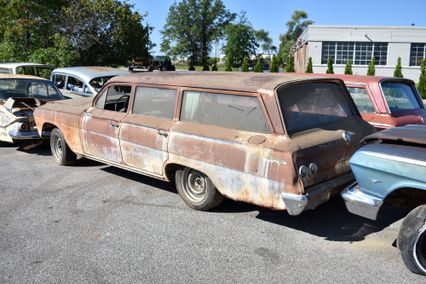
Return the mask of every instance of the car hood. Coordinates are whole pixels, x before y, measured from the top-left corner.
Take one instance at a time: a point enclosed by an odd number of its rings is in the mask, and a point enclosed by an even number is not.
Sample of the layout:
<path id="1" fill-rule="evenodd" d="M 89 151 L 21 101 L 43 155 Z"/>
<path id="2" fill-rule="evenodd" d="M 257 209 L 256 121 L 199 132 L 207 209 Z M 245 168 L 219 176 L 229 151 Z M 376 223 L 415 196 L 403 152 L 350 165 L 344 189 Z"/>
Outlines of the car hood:
<path id="1" fill-rule="evenodd" d="M 396 127 L 377 132 L 364 138 L 364 141 L 385 140 L 392 141 L 396 141 L 399 143 L 407 143 L 421 145 L 426 145 L 426 125 L 404 125 L 406 126 Z"/>

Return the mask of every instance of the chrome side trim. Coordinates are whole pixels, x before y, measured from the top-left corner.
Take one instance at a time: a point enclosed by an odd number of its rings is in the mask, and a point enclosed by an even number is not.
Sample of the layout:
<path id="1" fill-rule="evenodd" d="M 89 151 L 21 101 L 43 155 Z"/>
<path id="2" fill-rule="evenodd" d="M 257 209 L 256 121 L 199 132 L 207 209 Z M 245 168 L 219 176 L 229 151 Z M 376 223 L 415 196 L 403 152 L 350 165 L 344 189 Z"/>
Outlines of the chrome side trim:
<path id="1" fill-rule="evenodd" d="M 426 167 L 426 161 L 416 160 L 417 159 L 412 159 L 396 156 L 368 151 L 363 151 L 363 154 L 374 157 L 389 160 L 405 163 L 411 164 L 419 166 Z"/>
<path id="2" fill-rule="evenodd" d="M 342 191 L 341 195 L 345 202 L 345 204 L 349 212 L 369 219 L 376 220 L 378 212 L 380 208 L 383 203 L 383 199 L 364 193 L 360 188 L 357 182 L 355 182 Z"/>

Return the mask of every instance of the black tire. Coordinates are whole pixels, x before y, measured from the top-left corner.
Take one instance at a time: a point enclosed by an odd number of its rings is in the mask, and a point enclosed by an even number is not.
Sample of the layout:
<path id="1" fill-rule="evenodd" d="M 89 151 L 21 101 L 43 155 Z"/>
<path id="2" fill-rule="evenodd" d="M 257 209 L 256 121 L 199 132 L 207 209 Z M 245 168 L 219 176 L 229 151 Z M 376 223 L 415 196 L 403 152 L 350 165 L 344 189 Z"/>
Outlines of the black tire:
<path id="1" fill-rule="evenodd" d="M 66 142 L 61 131 L 57 128 L 56 128 L 52 130 L 50 138 L 50 146 L 52 154 L 55 160 L 59 165 L 64 165 L 62 166 L 69 165 L 73 163 L 74 163 L 77 157 L 75 153 L 71 151 Z"/>
<path id="2" fill-rule="evenodd" d="M 421 205 L 412 210 L 403 221 L 401 225 L 398 237 L 398 246 L 403 260 L 407 268 L 414 273 L 424 275 L 426 275 L 426 205 Z"/>
<path id="3" fill-rule="evenodd" d="M 175 179 L 176 187 L 180 196 L 183 200 L 189 207 L 194 209 L 203 211 L 211 209 L 219 205 L 223 201 L 224 197 L 220 193 L 215 187 L 209 178 L 204 174 L 196 170 L 186 167 L 187 168 L 178 169 L 175 174 Z"/>

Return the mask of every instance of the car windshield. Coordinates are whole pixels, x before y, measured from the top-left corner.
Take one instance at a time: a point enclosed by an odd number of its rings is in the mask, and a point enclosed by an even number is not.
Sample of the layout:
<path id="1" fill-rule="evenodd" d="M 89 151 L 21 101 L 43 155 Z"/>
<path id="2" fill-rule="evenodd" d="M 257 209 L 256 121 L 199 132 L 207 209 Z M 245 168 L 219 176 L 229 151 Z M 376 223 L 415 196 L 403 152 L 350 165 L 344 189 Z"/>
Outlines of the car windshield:
<path id="1" fill-rule="evenodd" d="M 357 114 L 355 107 L 340 85 L 333 83 L 311 83 L 291 86 L 283 87 L 278 90 L 278 95 L 282 112 L 284 116 L 288 134 L 293 134 L 297 132 L 320 127 L 324 127 L 328 124 L 354 116 Z"/>
<path id="2" fill-rule="evenodd" d="M 6 68 L 0 67 L 0 74 L 13 74 L 13 73 L 12 69 L 8 68 Z"/>
<path id="3" fill-rule="evenodd" d="M 53 68 L 52 67 L 44 66 L 20 66 L 16 68 L 16 73 L 19 74 L 31 75 L 40 77 L 48 79 L 50 78 L 50 75 L 53 70 Z"/>
<path id="4" fill-rule="evenodd" d="M 6 100 L 12 97 L 27 97 L 48 100 L 58 100 L 64 98 L 57 89 L 53 86 L 52 82 L 43 80 L 19 79 L 0 79 L 0 100 Z"/>
<path id="5" fill-rule="evenodd" d="M 405 83 L 388 82 L 384 82 L 381 84 L 384 96 L 391 112 L 391 113 L 405 110 L 416 109 L 420 109 L 421 106 L 413 89 L 410 85 Z"/>
<path id="6" fill-rule="evenodd" d="M 107 81 L 113 77 L 115 76 L 102 76 L 104 77 L 98 77 L 93 79 L 88 83 L 97 91 L 95 92 L 99 92 L 99 91 Z"/>

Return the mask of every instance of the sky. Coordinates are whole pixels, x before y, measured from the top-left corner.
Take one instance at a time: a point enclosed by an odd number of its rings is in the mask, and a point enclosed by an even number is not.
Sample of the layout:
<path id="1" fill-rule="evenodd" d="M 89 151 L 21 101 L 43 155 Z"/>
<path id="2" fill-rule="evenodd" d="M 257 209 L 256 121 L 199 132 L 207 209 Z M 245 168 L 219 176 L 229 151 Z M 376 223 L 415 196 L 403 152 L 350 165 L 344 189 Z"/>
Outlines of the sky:
<path id="1" fill-rule="evenodd" d="M 255 29 L 263 29 L 269 32 L 272 39 L 273 39 L 274 45 L 279 46 L 279 35 L 286 32 L 286 23 L 290 18 L 294 10 L 302 10 L 308 13 L 309 19 L 314 21 L 315 24 L 322 25 L 373 25 L 396 26 L 409 26 L 413 24 L 426 27 L 426 0 L 323 0 L 222 0 L 227 8 L 232 12 L 239 13 L 244 10 L 248 19 Z M 129 0 L 130 3 L 134 4 L 137 11 L 142 14 L 147 13 L 145 20 L 145 24 L 147 23 L 154 28 L 150 38 L 156 45 L 153 50 L 153 54 L 160 54 L 159 47 L 161 43 L 161 31 L 165 23 L 169 8 L 176 0 Z"/>

